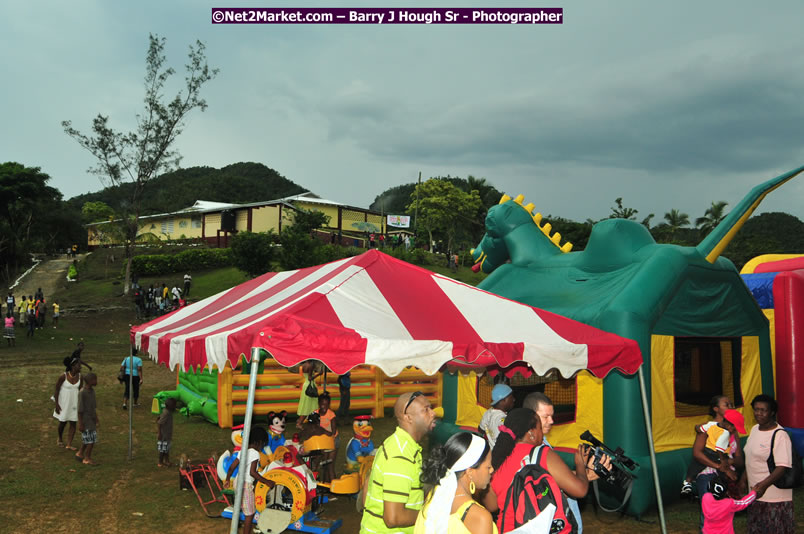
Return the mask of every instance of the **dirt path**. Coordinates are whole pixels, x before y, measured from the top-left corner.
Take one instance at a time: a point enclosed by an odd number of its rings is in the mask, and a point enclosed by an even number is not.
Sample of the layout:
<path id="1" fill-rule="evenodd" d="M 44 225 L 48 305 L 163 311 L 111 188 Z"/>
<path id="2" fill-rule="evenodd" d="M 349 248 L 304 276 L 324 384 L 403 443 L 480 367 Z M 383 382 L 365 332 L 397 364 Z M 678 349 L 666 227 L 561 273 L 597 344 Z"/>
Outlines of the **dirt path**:
<path id="1" fill-rule="evenodd" d="M 66 283 L 66 272 L 74 259 L 66 255 L 63 255 L 58 257 L 41 261 L 33 270 L 20 280 L 18 285 L 10 290 L 19 303 L 19 301 L 23 295 L 34 295 L 38 288 L 42 288 L 46 301 L 60 287 Z M 78 255 L 75 259 L 79 261 L 85 257 L 85 255 Z"/>

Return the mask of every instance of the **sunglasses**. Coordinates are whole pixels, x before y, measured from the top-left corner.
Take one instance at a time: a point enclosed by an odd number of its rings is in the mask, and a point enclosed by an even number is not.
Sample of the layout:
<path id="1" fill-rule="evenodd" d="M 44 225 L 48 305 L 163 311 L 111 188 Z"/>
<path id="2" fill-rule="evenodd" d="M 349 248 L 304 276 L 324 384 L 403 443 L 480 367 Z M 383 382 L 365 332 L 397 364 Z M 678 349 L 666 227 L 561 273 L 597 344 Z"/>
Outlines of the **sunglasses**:
<path id="1" fill-rule="evenodd" d="M 414 400 L 419 397 L 424 395 L 421 391 L 417 391 L 413 393 L 412 393 L 404 408 L 403 413 L 404 414 L 406 414 L 407 410 Z"/>

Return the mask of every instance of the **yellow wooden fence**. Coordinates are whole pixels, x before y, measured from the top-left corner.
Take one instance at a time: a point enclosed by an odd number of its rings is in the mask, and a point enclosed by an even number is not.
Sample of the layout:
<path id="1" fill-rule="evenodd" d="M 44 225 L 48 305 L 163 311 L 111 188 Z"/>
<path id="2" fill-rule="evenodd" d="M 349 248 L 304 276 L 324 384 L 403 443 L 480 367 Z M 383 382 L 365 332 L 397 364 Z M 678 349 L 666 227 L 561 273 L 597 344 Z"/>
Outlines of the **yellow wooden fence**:
<path id="1" fill-rule="evenodd" d="M 434 408 L 443 405 L 443 383 L 441 373 L 429 376 L 415 368 L 408 368 L 395 377 L 388 377 L 378 368 L 371 366 L 358 366 L 351 371 L 350 410 L 370 410 L 372 417 L 379 418 L 384 416 L 384 410 L 393 406 L 399 396 L 406 392 L 421 391 L 427 395 Z M 264 415 L 272 411 L 286 410 L 290 414 L 295 414 L 301 394 L 304 378 L 301 373 L 292 373 L 272 359 L 265 359 L 264 373 L 258 374 L 255 396 L 254 415 Z M 234 416 L 245 416 L 248 391 L 249 375 L 234 371 L 227 365 L 218 375 L 218 419 L 220 428 L 232 428 Z M 332 397 L 332 409 L 336 411 L 341 401 L 337 381 L 338 375 L 328 372 L 326 389 Z M 323 376 L 316 380 L 319 391 L 323 391 Z"/>

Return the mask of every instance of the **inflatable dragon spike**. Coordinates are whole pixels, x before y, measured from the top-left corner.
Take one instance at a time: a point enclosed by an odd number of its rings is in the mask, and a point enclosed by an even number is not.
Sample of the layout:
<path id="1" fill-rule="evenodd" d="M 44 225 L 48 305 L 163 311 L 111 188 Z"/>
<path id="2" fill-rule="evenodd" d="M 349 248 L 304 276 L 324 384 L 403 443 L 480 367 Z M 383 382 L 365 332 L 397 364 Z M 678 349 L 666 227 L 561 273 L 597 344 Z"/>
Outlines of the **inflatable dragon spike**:
<path id="1" fill-rule="evenodd" d="M 532 215 L 532 218 L 537 227 L 541 230 L 544 235 L 563 252 L 569 252 L 573 247 L 572 243 L 567 242 L 562 247 L 560 243 L 561 234 L 557 232 L 551 236 L 552 225 L 549 223 L 545 223 L 543 227 L 541 224 L 543 218 L 542 213 L 538 212 Z M 513 201 L 523 207 L 528 213 L 532 213 L 535 208 L 534 203 L 528 203 L 527 205 L 523 205 L 524 199 L 524 195 L 518 195 Z M 504 204 L 504 201 L 511 200 L 510 196 L 504 194 L 499 204 Z M 473 253 L 473 249 L 470 253 Z"/>
<path id="2" fill-rule="evenodd" d="M 699 243 L 696 248 L 706 259 L 710 263 L 714 263 L 764 198 L 771 192 L 804 171 L 804 165 L 770 180 L 753 188 L 723 220 L 720 224 Z"/>
<path id="3" fill-rule="evenodd" d="M 498 204 L 503 204 L 508 201 L 512 199 L 511 198 L 509 195 L 505 194 L 503 194 Z"/>
<path id="4" fill-rule="evenodd" d="M 559 232 L 555 232 L 554 234 L 550 239 L 555 245 L 560 247 L 560 243 L 561 235 Z"/>

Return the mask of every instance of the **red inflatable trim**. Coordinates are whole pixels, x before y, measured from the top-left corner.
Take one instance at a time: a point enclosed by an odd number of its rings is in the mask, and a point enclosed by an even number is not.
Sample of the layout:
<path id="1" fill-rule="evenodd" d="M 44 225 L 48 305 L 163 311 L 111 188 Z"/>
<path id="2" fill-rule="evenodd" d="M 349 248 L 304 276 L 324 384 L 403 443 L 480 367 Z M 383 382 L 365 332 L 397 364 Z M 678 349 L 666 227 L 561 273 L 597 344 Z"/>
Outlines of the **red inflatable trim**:
<path id="1" fill-rule="evenodd" d="M 776 376 L 776 399 L 779 405 L 778 420 L 782 425 L 798 428 L 804 428 L 804 269 L 780 273 L 774 280 L 773 291 L 775 314 Z M 802 394 L 801 399 L 797 398 L 797 392 Z M 791 259 L 773 263 L 782 263 Z"/>

